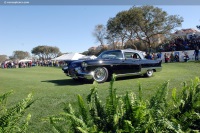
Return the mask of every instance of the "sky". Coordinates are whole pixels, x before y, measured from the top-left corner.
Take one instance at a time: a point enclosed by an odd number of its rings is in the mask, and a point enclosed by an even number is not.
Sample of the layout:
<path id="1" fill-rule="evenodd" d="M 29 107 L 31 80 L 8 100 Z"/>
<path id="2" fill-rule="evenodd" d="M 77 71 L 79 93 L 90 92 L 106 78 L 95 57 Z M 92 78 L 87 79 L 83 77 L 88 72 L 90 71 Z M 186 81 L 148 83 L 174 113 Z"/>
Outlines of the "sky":
<path id="1" fill-rule="evenodd" d="M 92 5 L 82 5 L 80 6 L 76 5 L 54 6 L 42 6 L 37 5 L 33 6 L 0 6 L 0 55 L 5 55 L 10 56 L 14 53 L 12 52 L 18 50 L 26 51 L 30 53 L 33 48 L 40 45 L 57 46 L 62 53 L 71 52 L 78 52 L 80 53 L 86 51 L 91 47 L 100 45 L 95 39 L 95 38 L 92 34 L 96 25 L 101 24 L 106 25 L 109 18 L 115 17 L 116 14 L 121 11 L 130 9 L 133 6 L 107 5 L 98 5 L 100 6 Z M 200 10 L 200 6 L 189 6 L 184 5 L 180 6 L 176 5 L 177 6 L 168 5 L 158 6 L 154 6 L 161 8 L 165 11 L 170 15 L 179 15 L 184 18 L 184 21 L 179 29 L 194 28 L 198 25 L 200 25 L 200 18 L 199 14 Z"/>

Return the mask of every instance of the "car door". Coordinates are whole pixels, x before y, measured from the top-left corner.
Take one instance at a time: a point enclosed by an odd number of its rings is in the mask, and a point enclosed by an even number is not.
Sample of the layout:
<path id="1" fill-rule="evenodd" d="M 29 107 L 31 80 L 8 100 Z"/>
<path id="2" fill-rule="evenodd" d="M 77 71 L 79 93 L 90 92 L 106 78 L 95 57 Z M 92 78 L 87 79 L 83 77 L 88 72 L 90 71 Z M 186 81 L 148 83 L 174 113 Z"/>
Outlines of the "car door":
<path id="1" fill-rule="evenodd" d="M 125 59 L 122 63 L 122 64 L 124 68 L 124 73 L 133 73 L 140 72 L 141 70 L 140 60 L 141 60 L 138 54 L 136 53 L 130 52 L 126 52 L 124 53 Z M 135 55 L 136 57 L 133 56 Z"/>
<path id="2" fill-rule="evenodd" d="M 141 60 L 140 58 L 136 59 L 133 59 L 132 57 L 133 53 L 125 53 L 125 58 L 120 60 L 113 60 L 112 62 L 113 66 L 112 69 L 114 73 L 119 74 L 134 73 L 140 72 L 141 70 L 140 60 Z"/>

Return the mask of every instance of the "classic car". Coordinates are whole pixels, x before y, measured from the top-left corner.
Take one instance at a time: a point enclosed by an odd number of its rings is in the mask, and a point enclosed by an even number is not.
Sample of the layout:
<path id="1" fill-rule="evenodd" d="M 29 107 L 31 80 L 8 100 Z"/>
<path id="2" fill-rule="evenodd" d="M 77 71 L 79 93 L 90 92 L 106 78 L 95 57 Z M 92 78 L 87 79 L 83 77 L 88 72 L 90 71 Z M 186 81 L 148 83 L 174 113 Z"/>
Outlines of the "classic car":
<path id="1" fill-rule="evenodd" d="M 143 52 L 141 51 L 130 49 L 125 49 L 123 50 L 110 50 L 102 52 L 96 59 L 92 60 L 80 60 L 68 62 L 67 65 L 62 68 L 62 69 L 66 75 L 76 80 L 85 79 L 91 79 L 101 83 L 106 81 L 112 77 L 112 73 L 116 75 L 116 77 L 120 77 L 138 75 L 143 75 L 147 77 L 151 77 L 153 74 L 153 72 L 158 72 L 162 70 L 162 65 L 161 67 L 162 60 L 149 60 L 145 58 Z"/>

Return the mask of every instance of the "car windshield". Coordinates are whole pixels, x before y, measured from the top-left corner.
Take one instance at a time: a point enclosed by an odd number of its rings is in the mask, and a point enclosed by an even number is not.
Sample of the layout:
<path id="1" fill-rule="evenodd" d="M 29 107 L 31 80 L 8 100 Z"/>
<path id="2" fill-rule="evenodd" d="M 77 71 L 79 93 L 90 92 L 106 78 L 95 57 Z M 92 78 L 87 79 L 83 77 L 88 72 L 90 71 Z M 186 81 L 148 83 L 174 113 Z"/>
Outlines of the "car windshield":
<path id="1" fill-rule="evenodd" d="M 106 51 L 108 52 L 104 52 L 97 57 L 100 59 L 118 59 L 123 58 L 121 51 Z"/>

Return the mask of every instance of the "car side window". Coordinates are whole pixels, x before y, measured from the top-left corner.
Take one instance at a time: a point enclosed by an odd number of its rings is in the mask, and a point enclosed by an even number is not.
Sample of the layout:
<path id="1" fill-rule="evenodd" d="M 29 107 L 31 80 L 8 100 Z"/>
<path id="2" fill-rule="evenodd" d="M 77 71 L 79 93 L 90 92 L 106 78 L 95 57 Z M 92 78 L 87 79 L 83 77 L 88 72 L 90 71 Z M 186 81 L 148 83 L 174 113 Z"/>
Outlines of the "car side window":
<path id="1" fill-rule="evenodd" d="M 122 53 L 120 52 L 106 52 L 108 53 L 103 53 L 105 54 L 101 55 L 101 58 L 106 59 L 118 59 L 122 58 Z"/>
<path id="2" fill-rule="evenodd" d="M 141 59 L 139 55 L 136 53 L 130 52 L 126 52 L 125 54 L 124 52 L 125 58 L 130 59 Z"/>

